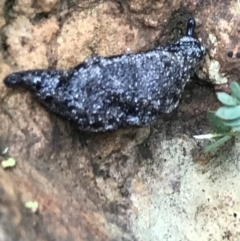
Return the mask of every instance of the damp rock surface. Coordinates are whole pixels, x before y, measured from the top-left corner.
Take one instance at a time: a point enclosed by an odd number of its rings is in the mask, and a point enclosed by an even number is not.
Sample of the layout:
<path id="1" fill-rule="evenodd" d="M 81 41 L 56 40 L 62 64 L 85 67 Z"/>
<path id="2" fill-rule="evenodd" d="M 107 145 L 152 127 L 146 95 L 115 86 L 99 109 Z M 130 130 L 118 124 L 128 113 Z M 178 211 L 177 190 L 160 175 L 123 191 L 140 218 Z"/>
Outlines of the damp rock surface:
<path id="1" fill-rule="evenodd" d="M 57 240 L 70 241 L 87 240 L 106 241 L 115 240 L 158 241 L 167 240 L 171 241 L 220 240 L 239 241 L 239 205 L 240 195 L 238 189 L 239 166 L 238 162 L 239 150 L 239 143 L 230 143 L 213 156 L 199 158 L 192 154 L 203 144 L 195 141 L 191 136 L 210 132 L 209 125 L 206 119 L 206 112 L 209 108 L 215 110 L 218 104 L 212 89 L 195 81 L 186 86 L 179 106 L 173 113 L 161 116 L 154 125 L 144 128 L 127 128 L 112 132 L 100 133 L 88 133 L 80 132 L 66 121 L 46 111 L 31 94 L 23 90 L 8 90 L 1 81 L 12 72 L 36 68 L 46 69 L 71 68 L 94 54 L 106 56 L 144 51 L 155 47 L 159 43 L 164 44 L 175 41 L 184 35 L 187 19 L 193 15 L 197 22 L 196 35 L 209 50 L 204 66 L 197 74 L 216 83 L 223 78 L 229 80 L 239 75 L 239 63 L 237 58 L 239 9 L 238 1 L 172 1 L 162 0 L 154 4 L 150 1 L 139 0 L 121 1 L 78 1 L 38 1 L 34 4 L 27 0 L 0 1 L 0 122 L 0 152 L 8 147 L 8 152 L 1 156 L 1 161 L 9 156 L 15 158 L 17 162 L 15 168 L 2 172 L 0 182 L 1 192 L 0 209 L 3 214 L 0 220 L 0 237 L 4 240 Z M 23 206 L 26 201 L 37 201 L 39 205 L 38 213 L 32 213 Z M 232 57 L 228 55 L 229 50 L 233 52 Z"/>

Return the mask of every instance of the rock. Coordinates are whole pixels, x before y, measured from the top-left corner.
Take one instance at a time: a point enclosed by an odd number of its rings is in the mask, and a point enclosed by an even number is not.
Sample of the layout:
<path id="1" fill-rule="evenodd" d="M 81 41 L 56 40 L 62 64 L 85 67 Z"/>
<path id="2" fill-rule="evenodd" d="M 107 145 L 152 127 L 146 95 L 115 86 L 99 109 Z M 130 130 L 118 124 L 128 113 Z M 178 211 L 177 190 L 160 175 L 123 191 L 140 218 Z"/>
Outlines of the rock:
<path id="1" fill-rule="evenodd" d="M 16 1 L 0 1 L 0 101 L 0 147 L 9 147 L 8 154 L 16 159 L 17 163 L 16 167 L 6 173 L 0 170 L 0 188 L 2 192 L 0 205 L 3 215 L 0 221 L 0 234 L 3 240 L 49 240 L 89 240 L 106 241 L 110 240 L 169 241 L 182 240 L 186 241 L 223 239 L 238 240 L 239 234 L 239 197 L 238 186 L 239 166 L 238 161 L 239 151 L 238 142 L 232 150 L 228 145 L 209 161 L 205 160 L 201 166 L 194 160 L 192 153 L 201 144 L 194 141 L 191 136 L 209 131 L 206 113 L 210 105 L 213 110 L 218 104 L 210 88 L 192 83 L 187 87 L 178 109 L 171 114 L 162 116 L 153 126 L 145 128 L 129 128 L 112 132 L 93 134 L 78 131 L 67 122 L 48 112 L 28 93 L 22 90 L 8 91 L 2 83 L 3 78 L 14 71 L 36 68 L 71 68 L 91 55 L 98 54 L 105 56 L 143 51 L 154 47 L 159 43 L 168 43 L 181 37 L 184 33 L 187 20 L 192 14 L 197 22 L 196 35 L 209 50 L 206 60 L 198 75 L 215 83 L 222 83 L 239 77 L 238 40 L 239 6 L 237 1 L 170 1 L 166 0 L 156 1 L 135 0 L 125 1 L 77 1 L 35 1 L 20 0 Z M 39 202 L 39 210 L 35 215 L 24 208 L 24 203 L 31 200 Z M 229 50 L 233 52 L 232 57 L 228 57 Z"/>

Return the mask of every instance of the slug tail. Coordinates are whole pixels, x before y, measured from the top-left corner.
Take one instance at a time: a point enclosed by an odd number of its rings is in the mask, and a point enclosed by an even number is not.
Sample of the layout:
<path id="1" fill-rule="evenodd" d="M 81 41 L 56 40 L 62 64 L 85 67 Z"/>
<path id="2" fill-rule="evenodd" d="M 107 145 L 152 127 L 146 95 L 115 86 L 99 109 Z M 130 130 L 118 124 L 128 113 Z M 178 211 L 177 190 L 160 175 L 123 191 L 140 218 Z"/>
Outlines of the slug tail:
<path id="1" fill-rule="evenodd" d="M 20 85 L 22 82 L 22 78 L 21 73 L 15 73 L 11 74 L 6 77 L 5 76 L 4 83 L 7 87 L 14 87 Z"/>
<path id="2" fill-rule="evenodd" d="M 58 85 L 62 85 L 67 84 L 71 71 L 51 70 L 44 70 L 39 69 L 35 70 L 29 70 L 15 73 L 11 74 L 4 79 L 4 84 L 8 87 L 14 88 L 19 86 L 20 87 L 24 87 L 29 89 L 36 94 L 45 95 L 49 95 L 47 94 L 55 93 L 54 92 Z"/>

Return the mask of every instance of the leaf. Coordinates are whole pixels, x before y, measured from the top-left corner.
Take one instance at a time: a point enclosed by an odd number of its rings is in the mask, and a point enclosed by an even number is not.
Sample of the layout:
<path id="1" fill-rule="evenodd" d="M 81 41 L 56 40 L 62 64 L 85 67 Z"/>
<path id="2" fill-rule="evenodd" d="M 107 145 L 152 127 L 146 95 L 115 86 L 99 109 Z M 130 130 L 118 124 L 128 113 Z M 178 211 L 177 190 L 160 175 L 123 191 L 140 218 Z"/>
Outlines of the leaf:
<path id="1" fill-rule="evenodd" d="M 240 87 L 238 83 L 234 81 L 230 83 L 230 87 L 232 95 L 239 100 L 240 100 Z"/>
<path id="2" fill-rule="evenodd" d="M 239 118 L 240 118 L 240 105 L 238 106 L 231 107 L 225 106 L 221 107 L 215 112 L 216 116 L 225 120 L 233 120 Z"/>
<path id="3" fill-rule="evenodd" d="M 208 152 L 216 148 L 221 146 L 233 137 L 231 136 L 227 136 L 229 135 L 225 136 L 222 138 L 216 141 L 209 145 L 204 148 L 204 152 Z"/>
<path id="4" fill-rule="evenodd" d="M 231 129 L 235 132 L 240 132 L 240 125 L 238 126 L 236 126 Z"/>
<path id="5" fill-rule="evenodd" d="M 224 125 L 223 120 L 216 116 L 215 113 L 216 112 L 209 111 L 207 114 L 209 122 L 213 128 L 217 131 L 221 133 L 222 132 L 230 132 L 231 128 L 227 126 Z"/>
<path id="6" fill-rule="evenodd" d="M 1 164 L 3 165 L 1 166 L 5 169 L 7 168 L 14 167 L 16 164 L 16 160 L 13 158 L 8 158 L 7 160 L 3 160 Z"/>
<path id="7" fill-rule="evenodd" d="M 223 122 L 225 126 L 233 127 L 240 126 L 240 118 L 238 118 L 238 119 L 226 121 Z"/>
<path id="8" fill-rule="evenodd" d="M 211 139 L 218 138 L 226 135 L 224 134 L 211 133 L 211 134 L 196 135 L 193 136 L 194 138 L 199 140 L 206 139 Z"/>
<path id="9" fill-rule="evenodd" d="M 34 213 L 37 212 L 38 208 L 38 202 L 36 201 L 29 201 L 25 203 L 25 207 L 29 209 Z"/>
<path id="10" fill-rule="evenodd" d="M 218 100 L 223 104 L 229 106 L 236 106 L 238 103 L 237 99 L 228 94 L 224 92 L 218 92 L 217 95 Z"/>

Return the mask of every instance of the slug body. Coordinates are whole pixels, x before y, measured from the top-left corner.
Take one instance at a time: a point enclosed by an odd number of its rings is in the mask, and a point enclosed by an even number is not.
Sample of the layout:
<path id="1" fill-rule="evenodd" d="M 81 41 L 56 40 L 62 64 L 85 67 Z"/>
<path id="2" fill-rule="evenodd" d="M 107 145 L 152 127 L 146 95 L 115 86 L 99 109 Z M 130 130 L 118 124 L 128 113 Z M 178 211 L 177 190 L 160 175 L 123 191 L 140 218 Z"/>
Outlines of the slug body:
<path id="1" fill-rule="evenodd" d="M 89 59 L 72 69 L 68 70 L 32 70 L 14 73 L 5 78 L 4 83 L 9 87 L 22 86 L 30 89 L 43 105 L 53 112 L 77 124 L 79 129 L 94 132 L 111 130 L 127 126 L 143 126 L 151 124 L 161 113 L 168 113 L 177 107 L 180 98 L 185 86 L 205 55 L 205 49 L 198 40 L 193 37 L 195 23 L 192 18 L 188 22 L 186 35 L 175 43 L 153 49 L 144 53 L 122 55 L 110 57 L 94 57 Z"/>

